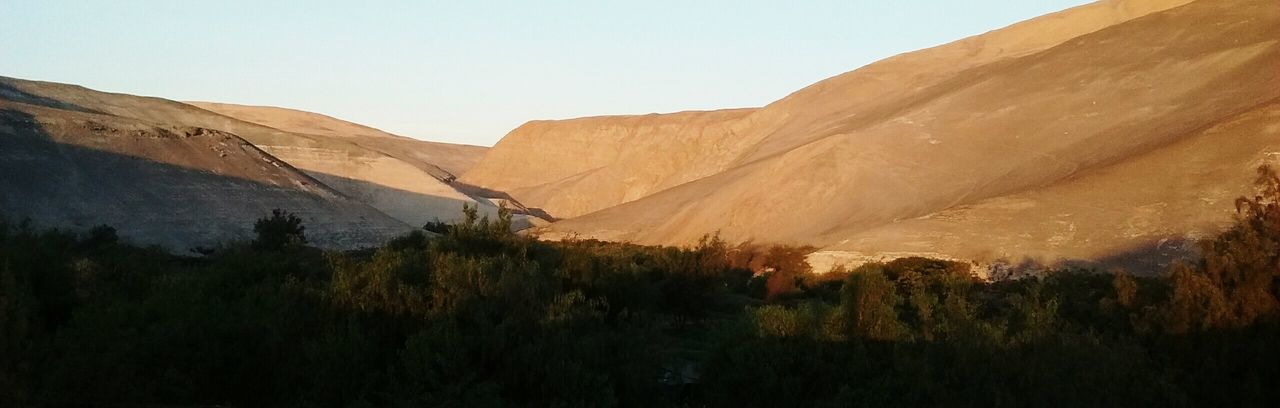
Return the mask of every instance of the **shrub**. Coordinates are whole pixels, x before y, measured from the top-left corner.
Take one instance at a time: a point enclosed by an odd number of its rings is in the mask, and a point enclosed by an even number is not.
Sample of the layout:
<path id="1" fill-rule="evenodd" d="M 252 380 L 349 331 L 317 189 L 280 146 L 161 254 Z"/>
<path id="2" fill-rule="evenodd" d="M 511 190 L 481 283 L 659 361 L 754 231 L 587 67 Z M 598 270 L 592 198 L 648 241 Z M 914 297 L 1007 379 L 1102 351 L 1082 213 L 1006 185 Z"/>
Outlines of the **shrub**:
<path id="1" fill-rule="evenodd" d="M 287 248 L 301 246 L 307 243 L 304 232 L 305 228 L 302 224 L 302 219 L 291 213 L 281 209 L 273 209 L 271 216 L 257 220 L 253 229 L 257 236 L 252 243 L 253 249 L 268 251 L 279 251 Z"/>

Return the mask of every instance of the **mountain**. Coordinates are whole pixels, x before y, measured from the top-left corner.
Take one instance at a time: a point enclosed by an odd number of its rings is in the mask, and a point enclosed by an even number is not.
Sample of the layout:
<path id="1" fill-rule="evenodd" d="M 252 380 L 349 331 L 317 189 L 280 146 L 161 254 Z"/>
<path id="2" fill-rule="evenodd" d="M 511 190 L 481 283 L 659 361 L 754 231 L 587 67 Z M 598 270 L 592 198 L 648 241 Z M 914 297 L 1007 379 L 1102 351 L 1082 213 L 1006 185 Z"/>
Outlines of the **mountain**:
<path id="1" fill-rule="evenodd" d="M 253 221 L 283 207 L 305 219 L 309 241 L 325 248 L 349 248 L 378 245 L 412 227 L 345 196 L 233 134 L 208 128 L 150 123 L 30 94 L 12 86 L 15 81 L 4 79 L 0 85 L 0 216 L 13 223 L 26 218 L 39 227 L 57 227 L 81 230 L 101 224 L 115 226 L 122 237 L 137 243 L 162 246 L 176 252 L 251 237 Z"/>
<path id="2" fill-rule="evenodd" d="M 1232 199 L 1248 192 L 1253 168 L 1277 155 L 1276 108 L 1280 82 L 1280 10 L 1269 0 L 1116 0 L 1085 5 L 942 46 L 893 57 L 820 82 L 759 109 L 531 122 L 511 132 L 461 181 L 510 194 L 519 201 L 565 219 L 542 232 L 552 238 L 569 234 L 637 243 L 684 244 L 717 230 L 726 240 L 814 245 L 826 264 L 917 254 L 982 262 L 1116 261 L 1121 264 L 1166 261 L 1188 251 L 1183 242 L 1219 229 L 1231 219 Z"/>
<path id="3" fill-rule="evenodd" d="M 658 191 L 714 174 L 726 168 L 741 149 L 741 139 L 735 131 L 754 110 L 742 109 L 708 112 L 686 112 L 663 115 L 601 117 L 556 121 L 534 121 L 523 125 L 506 136 L 470 171 L 461 178 L 462 182 L 508 193 L 527 206 L 540 208 L 557 218 L 574 217 L 640 198 Z"/>
<path id="4" fill-rule="evenodd" d="M 449 185 L 453 174 L 421 159 L 432 146 L 415 141 L 386 136 L 386 146 L 410 146 L 390 154 L 361 145 L 362 141 L 372 138 L 358 135 L 339 136 L 344 129 L 364 129 L 361 133 L 369 133 L 369 129 L 354 124 L 336 125 L 337 119 L 313 123 L 328 126 L 330 132 L 296 133 L 245 121 L 179 102 L 157 98 L 101 92 L 74 85 L 0 78 L 0 84 L 9 91 L 0 94 L 13 101 L 48 106 L 77 106 L 87 110 L 153 124 L 194 127 L 216 130 L 236 135 L 350 198 L 366 204 L 408 225 L 419 226 L 436 220 L 449 222 L 460 219 L 463 204 L 477 205 L 484 214 L 494 215 L 498 208 L 487 199 L 473 197 Z"/>
<path id="5" fill-rule="evenodd" d="M 503 192 L 476 188 L 467 184 L 455 182 L 458 175 L 470 170 L 489 151 L 487 147 L 424 141 L 396 135 L 374 128 L 315 113 L 285 108 L 202 102 L 187 102 L 192 105 L 220 114 L 256 124 L 286 131 L 313 139 L 336 139 L 408 164 L 444 183 L 447 187 L 431 182 L 418 188 L 435 187 L 436 193 L 456 198 L 458 193 L 467 196 L 462 202 L 478 206 L 483 215 L 494 216 L 499 205 L 504 205 L 513 210 L 513 229 L 522 230 L 547 224 L 546 215 L 529 209 Z M 444 207 L 427 207 L 430 211 L 418 215 L 431 216 L 431 219 L 416 217 L 411 212 L 421 203 L 418 197 L 404 197 L 400 194 L 365 193 L 362 186 L 352 186 L 344 180 L 329 179 L 330 183 L 348 187 L 344 190 L 368 199 L 371 204 L 388 209 L 394 214 L 409 213 L 405 220 L 416 225 L 435 220 L 450 222 L 456 221 L 461 213 L 456 203 L 447 201 Z M 370 177 L 371 181 L 386 183 L 384 177 Z M 409 206 L 403 212 L 399 206 Z"/>
<path id="6" fill-rule="evenodd" d="M 374 128 L 315 113 L 285 108 L 205 102 L 185 102 L 191 105 L 237 119 L 297 134 L 325 137 L 342 138 L 360 146 L 402 160 L 442 179 L 452 179 L 473 167 L 487 151 L 487 147 L 424 141 L 396 135 Z"/>

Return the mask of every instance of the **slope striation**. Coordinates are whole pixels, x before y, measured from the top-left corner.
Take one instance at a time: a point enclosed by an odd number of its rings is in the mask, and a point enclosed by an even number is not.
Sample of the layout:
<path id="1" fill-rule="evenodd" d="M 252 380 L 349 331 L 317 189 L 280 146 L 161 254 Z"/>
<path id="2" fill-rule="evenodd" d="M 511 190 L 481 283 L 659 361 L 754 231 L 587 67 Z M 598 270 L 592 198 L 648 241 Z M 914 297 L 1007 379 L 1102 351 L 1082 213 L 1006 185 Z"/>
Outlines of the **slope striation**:
<path id="1" fill-rule="evenodd" d="M 455 178 L 473 167 L 484 155 L 488 147 L 424 141 L 393 134 L 371 127 L 316 113 L 285 108 L 205 102 L 185 102 L 191 105 L 237 119 L 297 134 L 342 138 L 358 145 L 407 162 L 440 178 Z"/>
<path id="2" fill-rule="evenodd" d="M 449 177 L 447 171 L 435 174 L 411 162 L 357 144 L 349 137 L 343 137 L 295 133 L 244 121 L 185 104 L 164 99 L 95 91 L 79 86 L 0 77 L 0 95 L 8 99 L 48 106 L 76 106 L 83 110 L 134 119 L 153 124 L 196 127 L 221 131 L 237 135 L 266 152 L 286 162 L 349 197 L 372 206 L 382 212 L 410 225 L 420 226 L 431 221 L 452 221 L 460 219 L 462 204 L 477 204 L 485 214 L 494 214 L 498 208 L 485 199 L 476 199 L 457 190 L 446 181 Z"/>
<path id="3" fill-rule="evenodd" d="M 856 256 L 923 254 L 967 259 L 1032 257 L 1048 262 L 1079 258 L 1095 259 L 1144 252 L 1144 246 L 1172 242 L 1210 232 L 1230 219 L 1230 199 L 1246 192 L 1252 169 L 1273 151 L 1271 104 L 1280 94 L 1280 8 L 1265 0 L 1102 1 L 943 46 L 892 58 L 818 83 L 734 121 L 730 148 L 695 142 L 690 145 L 717 147 L 673 154 L 708 158 L 729 150 L 730 160 L 708 160 L 719 171 L 635 198 L 600 197 L 603 209 L 551 225 L 545 237 L 567 234 L 644 243 L 683 244 L 716 231 L 729 240 L 813 245 Z M 542 131 L 540 140 L 522 143 L 547 150 L 567 139 L 605 142 L 586 128 L 575 132 Z M 511 189 L 518 200 L 527 195 L 553 205 L 560 194 L 590 200 L 590 193 L 550 183 L 545 191 Z M 487 158 L 463 179 L 499 188 L 518 178 L 493 173 Z M 597 164 L 572 176 L 602 171 L 629 158 Z M 627 150 L 607 144 L 584 147 L 580 141 L 568 149 Z M 651 139 L 671 140 L 687 135 L 679 132 L 657 132 Z M 1120 220 L 1132 221 L 1132 229 L 1117 231 Z M 673 166 L 663 174 L 683 174 L 685 168 Z M 660 162 L 661 151 L 639 160 Z M 489 155 L 494 158 L 504 149 L 505 139 Z M 527 138 L 519 128 L 507 138 Z M 1043 197 L 1030 206 L 1024 197 Z M 1004 208 L 977 212 L 969 208 Z"/>
<path id="4" fill-rule="evenodd" d="M 467 183 L 507 192 L 528 206 L 540 207 L 559 218 L 569 218 L 630 201 L 803 145 L 831 133 L 880 122 L 919 102 L 930 100 L 961 84 L 966 77 L 977 75 L 973 69 L 1039 52 L 1079 36 L 1155 12 L 1183 5 L 1190 0 L 1130 0 L 1099 2 L 1017 24 L 1007 28 L 938 47 L 897 56 L 807 87 L 763 108 L 710 112 L 687 112 L 664 115 L 624 116 L 531 122 L 512 131 L 498 143 L 487 157 L 461 179 Z"/>
<path id="5" fill-rule="evenodd" d="M 0 214 L 10 221 L 28 219 L 38 226 L 82 230 L 102 223 L 116 227 L 122 237 L 137 243 L 159 245 L 176 252 L 252 237 L 252 222 L 278 208 L 287 208 L 305 220 L 310 241 L 325 248 L 353 248 L 377 245 L 412 228 L 362 203 L 350 199 L 233 134 L 199 127 L 157 125 L 127 118 L 91 112 L 79 106 L 45 107 L 18 102 L 7 96 L 0 100 Z"/>

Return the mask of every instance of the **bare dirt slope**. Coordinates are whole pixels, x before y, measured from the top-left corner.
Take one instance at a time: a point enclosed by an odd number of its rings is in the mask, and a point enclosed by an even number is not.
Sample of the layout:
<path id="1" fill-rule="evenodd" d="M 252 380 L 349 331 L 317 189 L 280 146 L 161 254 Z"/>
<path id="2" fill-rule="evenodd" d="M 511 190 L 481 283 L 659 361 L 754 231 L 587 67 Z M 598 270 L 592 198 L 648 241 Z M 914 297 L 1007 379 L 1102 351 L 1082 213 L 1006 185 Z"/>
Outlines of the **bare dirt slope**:
<path id="1" fill-rule="evenodd" d="M 79 86 L 0 77 L 0 95 L 7 99 L 46 106 L 75 106 L 85 110 L 140 120 L 147 123 L 196 127 L 223 131 L 237 135 L 351 198 L 367 204 L 407 224 L 418 226 L 434 220 L 451 221 L 460 218 L 463 203 L 479 204 L 483 212 L 493 214 L 497 208 L 485 199 L 478 200 L 459 191 L 442 179 L 447 173 L 435 174 L 412 162 L 365 147 L 346 137 L 295 133 L 244 121 L 186 104 L 163 99 L 95 91 Z"/>
<path id="2" fill-rule="evenodd" d="M 540 208 L 559 218 L 573 217 L 637 199 L 671 187 L 719 172 L 741 153 L 742 147 L 735 132 L 746 123 L 742 119 L 750 114 L 752 109 L 706 112 L 689 112 L 661 115 L 598 117 L 559 121 L 532 121 L 511 132 L 471 171 L 463 175 L 462 182 L 509 193 L 526 206 Z"/>
<path id="3" fill-rule="evenodd" d="M 717 230 L 728 240 L 811 244 L 844 254 L 926 254 L 967 259 L 1036 257 L 1045 261 L 1120 256 L 1214 230 L 1230 219 L 1230 200 L 1246 191 L 1253 167 L 1274 152 L 1274 118 L 1270 104 L 1280 95 L 1280 11 L 1270 0 L 1120 0 L 1087 5 L 944 46 L 899 56 L 817 83 L 768 106 L 718 125 L 728 137 L 672 116 L 647 117 L 648 122 L 665 123 L 646 138 L 666 141 L 692 138 L 686 147 L 593 164 L 555 181 L 526 180 L 489 159 L 520 155 L 502 150 L 535 144 L 545 150 L 629 150 L 609 137 L 592 137 L 596 129 L 628 125 L 623 118 L 587 126 L 570 122 L 532 124 L 511 133 L 463 180 L 507 191 L 530 206 L 542 203 L 552 215 L 605 208 L 551 225 L 548 236 L 571 233 L 612 240 L 680 244 Z M 571 180 L 616 168 L 622 175 L 654 173 L 665 179 L 693 178 L 689 182 L 629 197 L 626 182 L 598 186 L 599 198 Z M 692 157 L 688 165 L 662 160 L 664 153 Z M 637 171 L 623 162 L 656 164 Z M 565 167 L 553 167 L 549 174 L 565 174 Z"/>
<path id="4" fill-rule="evenodd" d="M 1084 34 L 1188 2 L 1184 0 L 1132 0 L 1101 2 L 1042 17 L 1004 29 L 927 50 L 897 56 L 818 83 L 760 109 L 743 109 L 715 112 L 684 112 L 675 114 L 587 118 L 562 121 L 534 121 L 515 129 L 500 141 L 477 167 L 463 176 L 463 182 L 508 192 L 528 206 L 541 208 L 559 218 L 569 218 L 633 200 L 801 145 L 839 129 L 880 121 L 914 103 L 935 97 L 947 90 L 970 69 L 1038 52 Z"/>
<path id="5" fill-rule="evenodd" d="M 67 104 L 50 107 L 17 102 L 14 89 L 6 89 L 0 99 L 0 214 L 10 221 L 29 219 L 37 226 L 82 230 L 102 223 L 116 227 L 123 238 L 137 243 L 159 245 L 176 252 L 252 237 L 252 222 L 278 208 L 286 208 L 304 218 L 311 243 L 330 248 L 351 248 L 377 245 L 392 237 L 410 230 L 409 226 L 359 202 L 350 199 L 233 134 L 199 127 L 159 125 L 107 114 L 88 112 L 86 108 Z"/>
<path id="6" fill-rule="evenodd" d="M 425 171 L 435 172 L 441 170 L 447 173 L 439 177 L 452 178 L 462 174 L 474 166 L 487 151 L 487 147 L 424 141 L 393 134 L 371 127 L 315 113 L 279 107 L 255 106 L 206 102 L 185 102 L 191 105 L 237 119 L 298 134 L 343 138 L 363 147 L 406 161 Z"/>
<path id="7" fill-rule="evenodd" d="M 886 253 L 938 253 L 957 258 L 987 262 L 1004 260 L 1014 263 L 1046 264 L 1056 261 L 1099 261 L 1133 271 L 1163 270 L 1168 263 L 1192 252 L 1195 240 L 1226 228 L 1232 220 L 1235 199 L 1252 191 L 1253 170 L 1264 163 L 1280 164 L 1280 100 L 1230 118 L 1169 145 L 1116 164 L 1086 171 L 1054 185 L 961 205 L 921 217 L 904 220 L 853 234 L 812 257 L 830 264 L 865 261 Z"/>

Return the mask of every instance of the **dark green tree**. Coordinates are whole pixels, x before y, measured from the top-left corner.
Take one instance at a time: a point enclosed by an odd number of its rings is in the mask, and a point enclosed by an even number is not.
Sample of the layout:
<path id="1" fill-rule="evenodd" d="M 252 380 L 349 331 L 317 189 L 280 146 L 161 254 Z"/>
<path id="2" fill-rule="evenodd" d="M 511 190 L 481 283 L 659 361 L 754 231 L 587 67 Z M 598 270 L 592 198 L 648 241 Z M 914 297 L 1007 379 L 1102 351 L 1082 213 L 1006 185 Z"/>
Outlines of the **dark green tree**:
<path id="1" fill-rule="evenodd" d="M 258 219 L 254 225 L 254 232 L 258 235 L 252 243 L 253 249 L 269 251 L 278 251 L 290 247 L 300 246 L 307 243 L 304 232 L 306 227 L 302 225 L 302 219 L 290 212 L 280 209 L 273 209 L 270 217 Z"/>
<path id="2" fill-rule="evenodd" d="M 874 264 L 863 267 L 851 274 L 845 285 L 842 295 L 842 306 L 851 336 L 877 340 L 895 340 L 905 335 L 906 329 L 900 320 L 896 308 L 901 301 L 894 284 L 886 278 L 879 265 Z"/>

